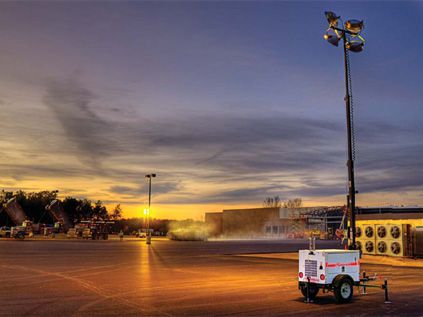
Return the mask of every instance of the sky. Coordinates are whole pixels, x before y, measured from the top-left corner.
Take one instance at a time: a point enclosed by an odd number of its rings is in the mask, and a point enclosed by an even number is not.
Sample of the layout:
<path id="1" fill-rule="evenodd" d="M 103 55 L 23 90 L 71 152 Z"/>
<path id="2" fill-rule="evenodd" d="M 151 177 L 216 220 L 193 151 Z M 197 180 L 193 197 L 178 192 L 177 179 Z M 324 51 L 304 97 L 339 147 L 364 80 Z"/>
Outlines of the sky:
<path id="1" fill-rule="evenodd" d="M 345 204 L 347 188 L 344 72 L 342 48 L 332 46 L 322 39 L 327 26 L 323 11 L 332 10 L 345 19 L 364 19 L 365 51 L 351 54 L 352 81 L 356 143 L 356 169 L 357 205 L 362 206 L 423 205 L 423 110 L 422 59 L 423 1 L 316 2 L 284 1 L 159 2 L 125 1 L 20 1 L 0 3 L 0 103 L 2 120 L 0 126 L 0 189 L 16 191 L 59 190 L 59 197 L 71 196 L 102 201 L 112 207 L 120 202 L 126 217 L 140 216 L 147 202 L 148 189 L 145 174 L 156 173 L 152 188 L 152 217 L 178 219 L 188 218 L 203 219 L 205 211 L 261 206 L 265 196 L 279 196 L 283 200 L 301 197 L 306 206 Z"/>

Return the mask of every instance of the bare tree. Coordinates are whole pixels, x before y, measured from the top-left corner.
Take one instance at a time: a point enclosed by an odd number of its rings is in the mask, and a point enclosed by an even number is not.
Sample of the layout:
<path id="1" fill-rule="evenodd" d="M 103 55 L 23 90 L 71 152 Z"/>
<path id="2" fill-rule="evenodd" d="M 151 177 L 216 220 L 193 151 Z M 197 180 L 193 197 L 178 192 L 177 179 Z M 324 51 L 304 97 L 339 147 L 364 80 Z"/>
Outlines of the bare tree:
<path id="1" fill-rule="evenodd" d="M 120 204 L 119 204 L 117 205 L 116 205 L 112 212 L 111 216 L 110 217 L 111 219 L 116 220 L 120 220 L 122 217 L 122 210 Z"/>
<path id="2" fill-rule="evenodd" d="M 300 198 L 295 198 L 287 201 L 283 203 L 284 208 L 297 208 L 302 207 L 302 199 Z"/>
<path id="3" fill-rule="evenodd" d="M 282 205 L 282 203 L 279 196 L 274 196 L 276 197 L 266 197 L 264 201 L 263 202 L 263 207 L 267 208 L 276 207 L 281 207 Z"/>

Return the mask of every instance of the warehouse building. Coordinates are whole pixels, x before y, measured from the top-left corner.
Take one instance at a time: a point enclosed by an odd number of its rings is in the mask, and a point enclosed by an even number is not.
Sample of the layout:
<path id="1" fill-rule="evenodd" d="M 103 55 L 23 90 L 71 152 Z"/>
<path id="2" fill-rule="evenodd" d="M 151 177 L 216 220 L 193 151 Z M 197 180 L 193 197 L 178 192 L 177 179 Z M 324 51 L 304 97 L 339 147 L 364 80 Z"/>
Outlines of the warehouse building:
<path id="1" fill-rule="evenodd" d="M 231 209 L 220 212 L 205 213 L 205 221 L 210 229 L 210 235 L 216 237 L 223 236 L 221 237 L 258 238 L 262 237 L 273 238 L 300 238 L 309 232 L 316 232 L 320 233 L 333 232 L 340 226 L 342 219 L 343 212 L 341 207 L 310 207 L 288 208 L 273 207 L 269 208 Z"/>
<path id="2" fill-rule="evenodd" d="M 214 237 L 237 238 L 307 238 L 312 233 L 323 239 L 335 238 L 335 231 L 346 221 L 343 207 L 312 207 L 290 208 L 274 208 L 233 209 L 205 214 L 205 220 L 210 229 L 210 236 Z M 423 256 L 423 208 L 358 208 L 356 217 L 357 235 L 357 244 L 364 254 L 398 256 Z"/>

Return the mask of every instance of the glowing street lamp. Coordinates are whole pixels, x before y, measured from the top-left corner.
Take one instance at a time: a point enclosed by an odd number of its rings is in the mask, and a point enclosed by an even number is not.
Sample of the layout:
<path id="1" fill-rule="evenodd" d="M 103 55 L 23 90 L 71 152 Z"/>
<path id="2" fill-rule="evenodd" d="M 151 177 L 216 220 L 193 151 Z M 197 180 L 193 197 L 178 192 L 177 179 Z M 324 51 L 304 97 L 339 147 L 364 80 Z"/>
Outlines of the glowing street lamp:
<path id="1" fill-rule="evenodd" d="M 151 211 L 147 208 L 145 208 L 144 211 L 144 216 L 148 216 L 150 212 Z"/>
<path id="2" fill-rule="evenodd" d="M 152 178 L 156 177 L 156 174 L 152 173 L 154 174 L 149 174 L 145 175 L 145 178 L 148 179 L 149 183 L 148 198 L 148 208 L 144 209 L 144 214 L 147 218 L 147 231 L 146 244 L 151 244 L 151 239 L 150 224 L 151 198 L 151 186 Z"/>
<path id="3" fill-rule="evenodd" d="M 342 38 L 343 44 L 346 94 L 345 96 L 346 108 L 347 130 L 348 142 L 348 159 L 347 163 L 348 169 L 348 185 L 349 189 L 347 197 L 347 204 L 350 216 L 350 229 L 351 240 L 350 249 L 356 249 L 355 200 L 355 196 L 356 192 L 355 188 L 354 169 L 355 150 L 354 145 L 354 133 L 351 84 L 350 82 L 349 51 L 354 52 L 360 52 L 363 50 L 365 42 L 364 38 L 360 34 L 364 27 L 364 22 L 357 20 L 348 20 L 344 23 L 342 23 L 342 27 L 338 27 L 338 20 L 342 22 L 341 17 L 330 11 L 324 13 L 329 25 L 329 26 L 324 35 L 324 39 L 336 47 Z"/>

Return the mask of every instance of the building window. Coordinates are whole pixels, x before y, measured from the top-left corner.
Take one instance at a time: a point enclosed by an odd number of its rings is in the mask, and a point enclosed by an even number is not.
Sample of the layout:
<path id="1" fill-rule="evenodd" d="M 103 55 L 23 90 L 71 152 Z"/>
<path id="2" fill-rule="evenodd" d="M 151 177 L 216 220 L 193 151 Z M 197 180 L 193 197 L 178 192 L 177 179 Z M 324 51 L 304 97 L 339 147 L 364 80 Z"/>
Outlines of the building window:
<path id="1" fill-rule="evenodd" d="M 278 234 L 278 226 L 273 226 L 273 234 Z"/>
<path id="2" fill-rule="evenodd" d="M 266 229 L 266 234 L 270 234 L 271 232 L 271 226 L 266 226 L 265 231 Z"/>

